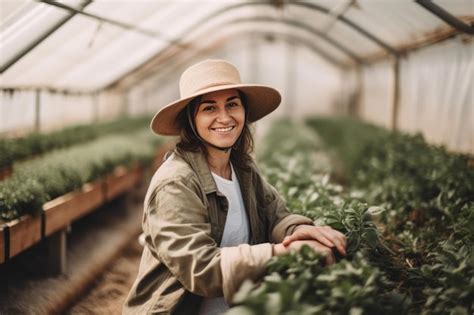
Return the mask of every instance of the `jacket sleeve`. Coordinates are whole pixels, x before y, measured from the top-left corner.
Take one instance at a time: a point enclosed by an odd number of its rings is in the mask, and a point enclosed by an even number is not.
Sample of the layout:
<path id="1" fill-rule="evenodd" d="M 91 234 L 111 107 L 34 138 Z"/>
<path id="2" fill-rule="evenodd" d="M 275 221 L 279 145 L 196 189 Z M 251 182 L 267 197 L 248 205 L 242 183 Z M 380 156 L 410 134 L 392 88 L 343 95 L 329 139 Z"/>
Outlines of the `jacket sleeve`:
<path id="1" fill-rule="evenodd" d="M 311 219 L 301 215 L 295 214 L 291 214 L 288 209 L 285 201 L 273 186 L 270 184 L 257 172 L 258 181 L 262 188 L 263 194 L 262 202 L 266 217 L 269 224 L 269 238 L 272 243 L 280 243 L 286 235 L 291 235 L 296 227 L 303 224 L 310 225 L 314 225 Z"/>
<path id="2" fill-rule="evenodd" d="M 143 223 L 143 227 L 146 238 L 147 244 L 151 251 L 170 271 L 179 280 L 186 290 L 201 296 L 222 296 L 222 279 L 220 267 L 220 250 L 211 236 L 210 224 L 206 221 L 207 208 L 199 196 L 191 186 L 189 182 L 185 184 L 183 181 L 173 181 L 159 186 L 148 203 Z"/>
<path id="3" fill-rule="evenodd" d="M 218 247 L 211 235 L 211 228 L 207 218 L 207 208 L 193 186 L 192 180 L 185 181 L 173 181 L 160 186 L 150 200 L 146 209 L 143 224 L 147 245 L 155 256 L 161 261 L 180 282 L 185 289 L 197 295 L 208 297 L 222 296 L 230 287 L 233 293 L 243 280 L 247 278 L 254 279 L 264 273 L 266 263 L 271 257 L 271 247 L 269 243 L 252 246 L 246 244 L 235 247 L 230 247 L 225 250 Z M 224 271 L 221 267 L 221 257 L 235 259 L 234 269 Z M 234 275 L 235 268 L 239 268 L 240 273 Z M 223 277 L 224 272 L 231 272 L 224 277 Z"/>

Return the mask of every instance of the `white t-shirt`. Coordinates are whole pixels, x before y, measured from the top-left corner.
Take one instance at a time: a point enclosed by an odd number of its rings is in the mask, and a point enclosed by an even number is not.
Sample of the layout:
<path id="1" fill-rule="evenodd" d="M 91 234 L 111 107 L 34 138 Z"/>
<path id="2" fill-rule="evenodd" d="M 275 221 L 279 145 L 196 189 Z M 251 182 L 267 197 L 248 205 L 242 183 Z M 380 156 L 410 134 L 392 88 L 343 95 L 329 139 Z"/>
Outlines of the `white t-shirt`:
<path id="1" fill-rule="evenodd" d="M 231 180 L 225 179 L 213 173 L 211 173 L 216 183 L 218 191 L 225 195 L 228 201 L 228 209 L 226 221 L 220 247 L 226 247 L 237 246 L 244 243 L 248 243 L 249 239 L 249 229 L 248 218 L 244 206 L 240 187 L 233 167 L 231 163 L 232 176 L 231 174 Z M 217 297 L 213 298 L 204 298 L 199 313 L 201 315 L 208 315 L 221 314 L 228 310 L 229 306 L 225 301 L 223 297 Z"/>

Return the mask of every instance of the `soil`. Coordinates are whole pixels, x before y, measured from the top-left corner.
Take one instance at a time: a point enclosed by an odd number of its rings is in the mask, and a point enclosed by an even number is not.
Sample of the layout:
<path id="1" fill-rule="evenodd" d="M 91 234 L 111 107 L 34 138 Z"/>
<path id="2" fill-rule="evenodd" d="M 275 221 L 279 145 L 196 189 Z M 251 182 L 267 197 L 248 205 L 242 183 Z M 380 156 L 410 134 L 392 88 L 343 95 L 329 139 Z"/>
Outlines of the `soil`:
<path id="1" fill-rule="evenodd" d="M 92 286 L 78 302 L 65 313 L 68 314 L 120 314 L 123 303 L 136 277 L 142 251 L 142 247 L 136 239 L 129 243 L 121 254 L 119 258 L 108 267 L 106 272 L 95 281 Z"/>

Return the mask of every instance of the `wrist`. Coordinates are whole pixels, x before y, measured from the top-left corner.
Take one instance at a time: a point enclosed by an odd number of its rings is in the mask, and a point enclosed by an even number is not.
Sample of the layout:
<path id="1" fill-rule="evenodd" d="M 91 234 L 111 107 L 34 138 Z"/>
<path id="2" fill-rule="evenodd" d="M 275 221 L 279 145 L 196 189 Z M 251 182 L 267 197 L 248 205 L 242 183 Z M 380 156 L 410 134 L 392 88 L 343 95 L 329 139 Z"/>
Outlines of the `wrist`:
<path id="1" fill-rule="evenodd" d="M 279 256 L 285 253 L 286 252 L 286 248 L 285 247 L 282 243 L 277 243 L 279 244 L 272 244 L 272 255 L 275 256 Z"/>

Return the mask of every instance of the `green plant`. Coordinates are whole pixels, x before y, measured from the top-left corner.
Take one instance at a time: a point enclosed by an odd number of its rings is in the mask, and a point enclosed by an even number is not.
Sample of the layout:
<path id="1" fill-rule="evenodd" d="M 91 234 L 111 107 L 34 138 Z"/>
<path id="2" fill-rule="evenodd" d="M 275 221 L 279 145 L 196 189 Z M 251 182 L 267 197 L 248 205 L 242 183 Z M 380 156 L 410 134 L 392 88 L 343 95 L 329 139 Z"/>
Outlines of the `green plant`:
<path id="1" fill-rule="evenodd" d="M 15 164 L 13 176 L 0 183 L 0 217 L 6 220 L 10 220 L 26 213 L 37 213 L 44 202 L 79 188 L 84 184 L 110 173 L 118 165 L 130 165 L 136 162 L 147 164 L 153 159 L 157 143 L 162 139 L 152 134 L 147 128 L 125 135 L 118 135 L 102 137 L 96 140 L 68 148 L 54 151 L 35 159 Z"/>

